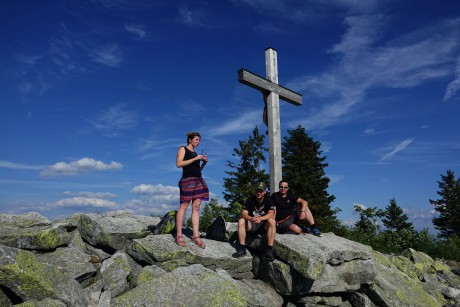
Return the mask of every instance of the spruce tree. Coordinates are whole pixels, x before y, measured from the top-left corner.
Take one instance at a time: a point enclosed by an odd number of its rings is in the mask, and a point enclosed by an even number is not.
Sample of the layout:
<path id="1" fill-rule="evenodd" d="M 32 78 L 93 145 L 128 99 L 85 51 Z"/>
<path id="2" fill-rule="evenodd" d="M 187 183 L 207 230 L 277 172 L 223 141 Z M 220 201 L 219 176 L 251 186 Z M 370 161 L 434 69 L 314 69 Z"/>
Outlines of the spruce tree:
<path id="1" fill-rule="evenodd" d="M 392 230 L 398 232 L 405 230 L 413 230 L 413 223 L 407 222 L 408 216 L 403 213 L 403 209 L 398 206 L 395 199 L 391 199 L 389 204 L 384 211 L 384 215 L 382 219 L 383 224 L 388 230 Z"/>
<path id="2" fill-rule="evenodd" d="M 325 174 L 325 168 L 329 165 L 323 161 L 327 158 L 322 155 L 321 144 L 309 137 L 303 127 L 299 126 L 296 129 L 288 130 L 288 136 L 283 139 L 282 147 L 283 179 L 287 180 L 292 191 L 302 198 L 309 202 L 309 207 L 318 226 L 326 231 L 334 230 L 340 224 L 336 216 L 337 210 L 332 210 L 330 204 L 334 201 L 335 196 L 329 194 L 327 190 L 330 180 Z"/>
<path id="3" fill-rule="evenodd" d="M 216 198 L 212 198 L 210 201 L 205 204 L 202 212 L 200 218 L 200 223 L 199 227 L 200 231 L 206 231 L 206 229 L 213 221 L 216 217 L 221 216 L 227 221 L 229 220 L 229 212 L 226 208 L 219 204 L 218 200 Z M 190 219 L 190 227 L 191 225 L 191 217 Z"/>
<path id="4" fill-rule="evenodd" d="M 438 217 L 433 218 L 433 223 L 436 229 L 440 231 L 442 237 L 446 238 L 455 235 L 460 238 L 460 187 L 459 185 L 460 181 L 455 179 L 454 173 L 452 170 L 448 170 L 446 175 L 441 175 L 442 181 L 437 181 L 440 189 L 437 193 L 441 198 L 437 200 L 429 200 L 434 209 L 440 213 Z"/>
<path id="5" fill-rule="evenodd" d="M 370 208 L 366 208 L 360 205 L 355 205 L 353 210 L 359 214 L 359 221 L 355 223 L 355 227 L 357 230 L 367 234 L 368 235 L 376 235 L 380 228 L 379 221 L 378 223 L 378 218 L 382 218 L 384 215 L 384 211 L 375 207 Z"/>
<path id="6" fill-rule="evenodd" d="M 225 173 L 230 176 L 224 179 L 224 198 L 229 204 L 232 220 L 238 219 L 242 206 L 249 196 L 253 195 L 256 183 L 263 182 L 268 185 L 269 180 L 269 176 L 261 166 L 262 162 L 266 162 L 264 153 L 269 150 L 264 146 L 265 135 L 259 133 L 259 129 L 256 125 L 251 135 L 247 140 L 239 142 L 239 148 L 234 148 L 233 156 L 238 158 L 238 162 L 227 161 L 227 166 L 232 170 Z"/>

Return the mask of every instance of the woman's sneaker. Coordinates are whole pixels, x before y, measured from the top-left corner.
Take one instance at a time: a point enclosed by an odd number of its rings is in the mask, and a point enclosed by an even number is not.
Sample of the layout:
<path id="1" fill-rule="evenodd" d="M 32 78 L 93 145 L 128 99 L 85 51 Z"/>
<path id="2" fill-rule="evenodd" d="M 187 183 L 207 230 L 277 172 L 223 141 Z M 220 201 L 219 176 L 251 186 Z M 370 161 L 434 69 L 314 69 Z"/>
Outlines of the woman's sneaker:
<path id="1" fill-rule="evenodd" d="M 320 230 L 315 226 L 311 226 L 310 229 L 311 233 L 316 236 L 321 237 L 322 235 Z"/>

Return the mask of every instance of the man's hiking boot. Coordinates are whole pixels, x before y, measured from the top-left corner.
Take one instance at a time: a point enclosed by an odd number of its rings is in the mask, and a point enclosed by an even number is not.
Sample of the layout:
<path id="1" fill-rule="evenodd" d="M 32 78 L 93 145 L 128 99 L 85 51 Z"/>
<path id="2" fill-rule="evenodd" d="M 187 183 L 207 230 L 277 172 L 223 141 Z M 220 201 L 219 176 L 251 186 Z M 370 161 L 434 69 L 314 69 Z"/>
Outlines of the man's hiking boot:
<path id="1" fill-rule="evenodd" d="M 233 258 L 239 258 L 246 255 L 247 251 L 246 253 L 246 248 L 241 248 L 237 250 L 238 251 L 233 254 L 232 255 Z"/>
<path id="2" fill-rule="evenodd" d="M 270 249 L 264 254 L 264 258 L 269 262 L 273 262 L 275 258 L 275 256 L 273 250 L 274 249 Z"/>
<path id="3" fill-rule="evenodd" d="M 322 236 L 321 232 L 316 226 L 312 226 L 311 228 L 310 226 L 311 233 L 316 236 L 320 237 Z"/>
<path id="4" fill-rule="evenodd" d="M 310 233 L 311 231 L 310 227 L 308 226 L 300 226 L 301 229 L 303 233 Z"/>

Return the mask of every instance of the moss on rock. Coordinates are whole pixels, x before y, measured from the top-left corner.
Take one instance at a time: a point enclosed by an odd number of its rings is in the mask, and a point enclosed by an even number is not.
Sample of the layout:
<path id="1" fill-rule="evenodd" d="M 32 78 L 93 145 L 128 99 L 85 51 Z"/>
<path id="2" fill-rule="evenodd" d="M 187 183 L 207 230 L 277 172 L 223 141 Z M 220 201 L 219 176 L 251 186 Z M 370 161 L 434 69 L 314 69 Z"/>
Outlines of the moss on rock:
<path id="1" fill-rule="evenodd" d="M 56 298 L 55 294 L 56 290 L 52 283 L 48 277 L 49 273 L 44 265 L 38 261 L 34 254 L 30 252 L 20 250 L 16 255 L 14 263 L 5 265 L 1 267 L 0 278 L 0 283 L 7 285 L 13 282 L 14 284 L 12 288 L 20 292 L 20 296 L 28 298 L 41 300 L 49 297 Z"/>

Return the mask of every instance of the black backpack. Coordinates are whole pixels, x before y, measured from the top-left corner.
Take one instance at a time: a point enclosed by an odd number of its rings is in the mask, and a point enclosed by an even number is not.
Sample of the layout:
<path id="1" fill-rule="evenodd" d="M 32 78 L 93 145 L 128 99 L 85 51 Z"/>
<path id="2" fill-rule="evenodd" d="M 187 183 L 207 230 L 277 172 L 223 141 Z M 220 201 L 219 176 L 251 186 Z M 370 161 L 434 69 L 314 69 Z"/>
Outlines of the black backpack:
<path id="1" fill-rule="evenodd" d="M 171 210 L 163 216 L 158 224 L 153 226 L 149 226 L 148 228 L 152 233 L 156 235 L 161 234 L 168 234 L 172 232 L 175 228 L 176 217 L 177 211 L 175 210 Z"/>
<path id="2" fill-rule="evenodd" d="M 228 241 L 226 227 L 225 219 L 221 216 L 220 216 L 216 218 L 206 230 L 206 238 L 209 239 L 220 241 Z"/>

